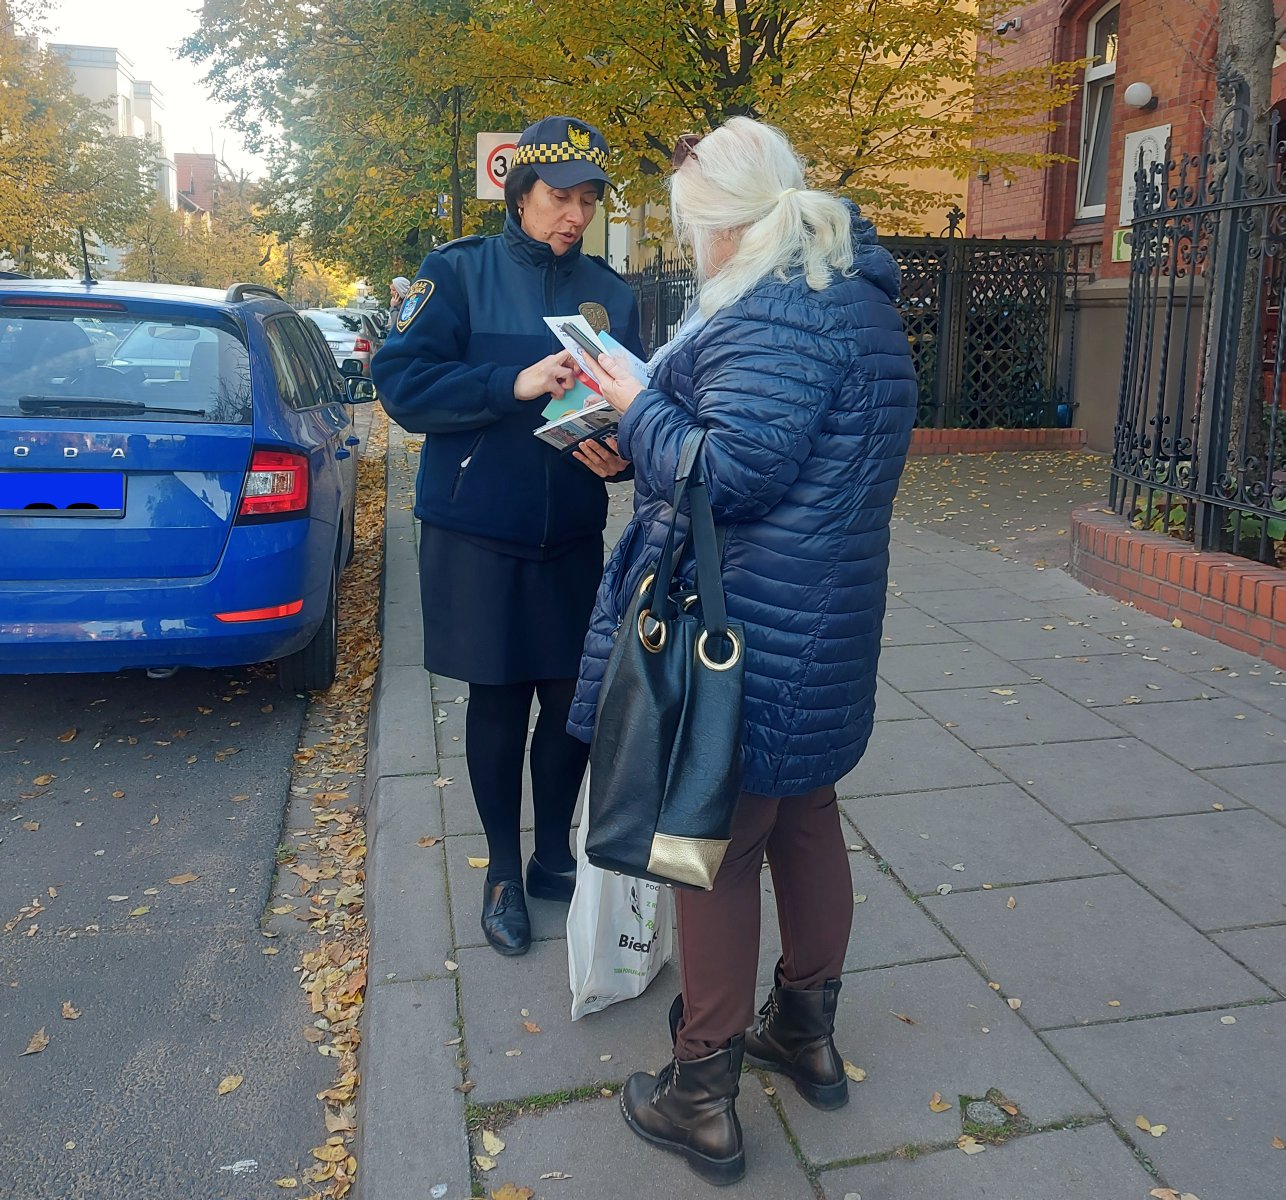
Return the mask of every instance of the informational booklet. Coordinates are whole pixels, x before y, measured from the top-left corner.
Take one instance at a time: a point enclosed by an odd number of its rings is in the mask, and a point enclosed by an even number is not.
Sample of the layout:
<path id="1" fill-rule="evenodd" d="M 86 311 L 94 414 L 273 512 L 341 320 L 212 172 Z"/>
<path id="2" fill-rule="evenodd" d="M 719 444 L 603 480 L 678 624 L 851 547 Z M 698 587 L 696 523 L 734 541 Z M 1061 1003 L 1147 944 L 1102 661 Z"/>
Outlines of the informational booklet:
<path id="1" fill-rule="evenodd" d="M 620 418 L 612 406 L 602 399 L 598 380 L 593 372 L 597 353 L 606 353 L 624 360 L 632 373 L 643 383 L 648 382 L 647 366 L 607 333 L 596 333 L 583 316 L 577 314 L 564 317 L 545 317 L 545 322 L 577 363 L 577 380 L 561 399 L 551 400 L 542 413 L 547 423 L 534 431 L 535 435 L 561 451 L 569 451 L 588 438 L 601 440 L 615 433 Z"/>

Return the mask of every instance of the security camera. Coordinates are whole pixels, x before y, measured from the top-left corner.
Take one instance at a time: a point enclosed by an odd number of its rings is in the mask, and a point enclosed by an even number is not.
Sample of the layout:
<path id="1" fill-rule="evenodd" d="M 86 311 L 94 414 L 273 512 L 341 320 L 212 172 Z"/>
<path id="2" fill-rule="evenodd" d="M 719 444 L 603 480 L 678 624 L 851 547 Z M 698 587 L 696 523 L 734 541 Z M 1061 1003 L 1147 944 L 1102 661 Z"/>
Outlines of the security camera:
<path id="1" fill-rule="evenodd" d="M 1014 16 L 1003 21 L 997 24 L 994 31 L 997 36 L 1003 36 L 1009 32 L 1017 31 L 1021 29 L 1022 21 L 1020 16 Z"/>

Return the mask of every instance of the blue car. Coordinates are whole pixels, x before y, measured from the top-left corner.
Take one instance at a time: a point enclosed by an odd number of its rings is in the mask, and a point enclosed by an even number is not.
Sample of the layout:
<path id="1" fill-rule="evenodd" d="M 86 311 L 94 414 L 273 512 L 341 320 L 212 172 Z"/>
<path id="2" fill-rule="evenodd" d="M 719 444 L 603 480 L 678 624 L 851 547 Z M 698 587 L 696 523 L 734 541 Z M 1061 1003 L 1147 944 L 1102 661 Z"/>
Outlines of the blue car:
<path id="1" fill-rule="evenodd" d="M 371 381 L 341 372 L 320 333 L 266 286 L 239 283 L 223 291 L 156 284 L 0 279 L 0 673 L 21 674 L 235 666 L 276 660 L 281 686 L 293 690 L 326 689 L 336 676 L 338 577 L 352 553 L 357 459 L 352 404 L 375 399 Z"/>

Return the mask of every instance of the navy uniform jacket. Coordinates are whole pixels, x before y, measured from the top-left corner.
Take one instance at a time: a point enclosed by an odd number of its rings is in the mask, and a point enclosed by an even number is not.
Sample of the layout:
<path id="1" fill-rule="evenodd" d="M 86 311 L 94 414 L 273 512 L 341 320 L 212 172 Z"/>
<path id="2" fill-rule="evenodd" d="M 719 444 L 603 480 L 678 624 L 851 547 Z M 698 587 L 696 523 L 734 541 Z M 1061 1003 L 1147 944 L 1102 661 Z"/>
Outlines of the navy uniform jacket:
<path id="1" fill-rule="evenodd" d="M 605 483 L 584 466 L 533 436 L 548 400 L 517 401 L 512 393 L 520 370 L 562 348 L 542 317 L 575 314 L 583 302 L 598 302 L 606 308 L 613 337 L 640 354 L 638 310 L 630 287 L 601 260 L 580 253 L 579 245 L 558 257 L 547 244 L 530 238 L 510 216 L 501 236 L 463 239 L 432 251 L 421 265 L 410 299 L 397 314 L 396 328 L 373 361 L 372 374 L 387 412 L 407 431 L 426 434 L 417 483 L 416 515 L 426 523 L 538 553 L 602 531 L 607 517 Z"/>

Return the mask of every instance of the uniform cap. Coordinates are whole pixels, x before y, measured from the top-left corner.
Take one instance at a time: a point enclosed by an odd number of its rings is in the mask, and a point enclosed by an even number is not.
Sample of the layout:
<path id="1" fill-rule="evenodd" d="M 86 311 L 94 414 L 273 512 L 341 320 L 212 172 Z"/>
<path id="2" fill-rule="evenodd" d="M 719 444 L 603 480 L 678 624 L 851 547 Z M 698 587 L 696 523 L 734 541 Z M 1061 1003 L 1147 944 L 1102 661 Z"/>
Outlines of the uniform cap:
<path id="1" fill-rule="evenodd" d="M 611 183 L 605 171 L 608 161 L 608 146 L 601 133 L 594 126 L 567 116 L 546 117 L 528 127 L 521 135 L 512 158 L 511 166 L 531 165 L 540 179 L 550 187 L 567 188 L 590 182 Z"/>

